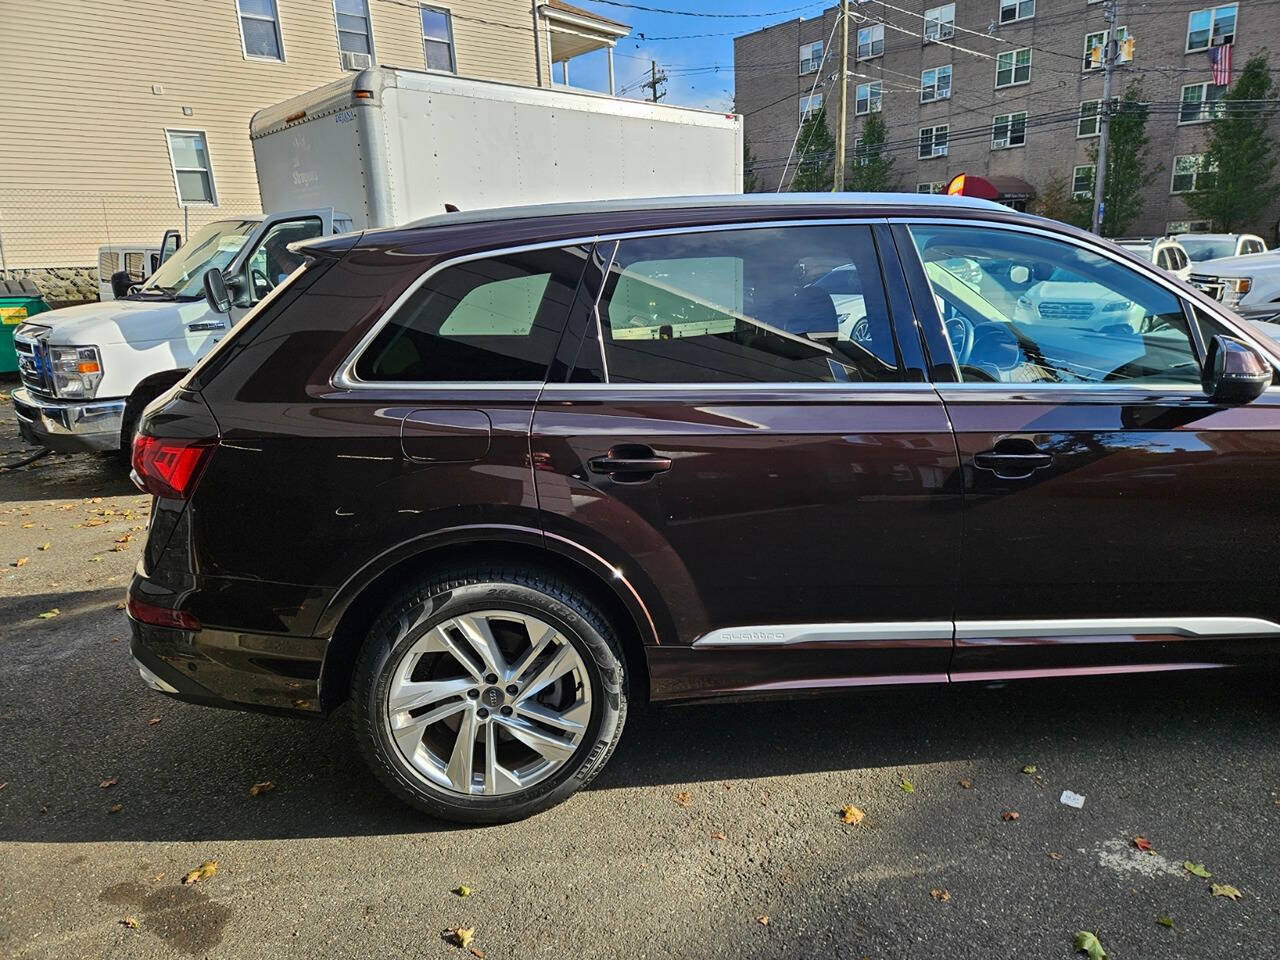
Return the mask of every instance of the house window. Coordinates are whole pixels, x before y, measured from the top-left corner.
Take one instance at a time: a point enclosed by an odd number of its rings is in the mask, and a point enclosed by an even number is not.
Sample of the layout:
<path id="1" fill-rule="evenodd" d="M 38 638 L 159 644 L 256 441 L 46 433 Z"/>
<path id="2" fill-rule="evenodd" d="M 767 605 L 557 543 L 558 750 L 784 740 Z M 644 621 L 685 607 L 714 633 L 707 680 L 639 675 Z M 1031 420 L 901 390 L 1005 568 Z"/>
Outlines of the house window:
<path id="1" fill-rule="evenodd" d="M 1023 111 L 1015 113 L 995 116 L 992 128 L 992 149 L 1004 149 L 1023 146 L 1026 141 L 1026 125 L 1027 113 Z"/>
<path id="2" fill-rule="evenodd" d="M 955 4 L 951 3 L 926 10 L 924 15 L 923 38 L 927 42 L 950 39 L 954 36 Z"/>
<path id="3" fill-rule="evenodd" d="M 367 0 L 335 0 L 335 13 L 340 51 L 345 54 L 364 54 L 372 59 L 373 48 Z"/>
<path id="4" fill-rule="evenodd" d="M 863 115 L 882 111 L 883 87 L 881 80 L 866 83 L 858 84 L 856 88 L 855 107 L 855 115 Z"/>
<path id="5" fill-rule="evenodd" d="M 1178 124 L 1192 124 L 1205 122 L 1221 115 L 1222 109 L 1217 105 L 1228 88 L 1207 82 L 1183 86 L 1181 90 L 1181 101 Z"/>
<path id="6" fill-rule="evenodd" d="M 1089 199 L 1093 197 L 1096 181 L 1096 165 L 1090 164 L 1086 165 L 1078 165 L 1073 168 L 1072 187 L 1072 198 L 1077 199 Z"/>
<path id="7" fill-rule="evenodd" d="M 947 65 L 923 71 L 921 75 L 921 85 L 920 102 L 924 103 L 947 99 L 951 96 L 952 67 Z"/>
<path id="8" fill-rule="evenodd" d="M 243 54 L 247 58 L 284 62 L 283 47 L 278 14 L 275 0 L 237 0 L 237 6 Z"/>
<path id="9" fill-rule="evenodd" d="M 1105 52 L 1109 31 L 1104 30 L 1086 35 L 1083 58 L 1082 69 L 1086 71 L 1102 68 L 1104 64 Z M 1116 63 L 1127 63 L 1132 61 L 1132 47 L 1125 42 L 1130 38 L 1126 26 L 1116 27 L 1116 38 L 1117 42 Z"/>
<path id="10" fill-rule="evenodd" d="M 1100 125 L 1100 100 L 1088 100 L 1080 102 L 1077 126 L 1077 138 L 1088 138 L 1098 136 Z"/>
<path id="11" fill-rule="evenodd" d="M 856 166 L 866 166 L 869 162 L 870 157 L 864 145 L 864 138 L 856 137 L 854 143 L 854 152 L 853 161 Z"/>
<path id="12" fill-rule="evenodd" d="M 947 185 L 946 181 L 936 181 L 934 182 L 921 182 L 916 185 L 916 193 L 921 194 L 944 194 L 946 190 Z"/>
<path id="13" fill-rule="evenodd" d="M 217 205 L 216 190 L 207 145 L 204 131 L 177 130 L 166 130 L 168 149 L 179 203 L 183 205 L 202 204 Z"/>
<path id="14" fill-rule="evenodd" d="M 1029 18 L 1034 15 L 1035 5 L 1034 0 L 1000 0 L 1000 6 L 999 19 L 1000 23 L 1008 23 Z"/>
<path id="15" fill-rule="evenodd" d="M 1026 48 L 999 53 L 997 57 L 996 80 L 995 86 L 998 88 L 1027 83 L 1030 81 L 1031 59 L 1032 52 L 1030 48 Z"/>
<path id="16" fill-rule="evenodd" d="M 920 128 L 919 135 L 918 158 L 923 159 L 946 156 L 948 151 L 948 125 Z"/>
<path id="17" fill-rule="evenodd" d="M 1171 187 L 1171 194 L 1191 193 L 1213 187 L 1216 175 L 1216 167 L 1210 166 L 1206 154 L 1176 155 L 1174 159 Z"/>
<path id="18" fill-rule="evenodd" d="M 1212 222 L 1208 220 L 1191 220 L 1187 221 L 1168 221 L 1166 227 L 1166 235 L 1173 235 L 1187 233 L 1204 233 L 1212 231 Z"/>
<path id="19" fill-rule="evenodd" d="M 425 62 L 428 69 L 451 72 L 456 72 L 456 63 L 452 33 L 451 16 L 448 11 L 422 5 L 420 9 Z"/>
<path id="20" fill-rule="evenodd" d="M 857 59 L 862 60 L 880 56 L 884 53 L 884 24 L 873 24 L 866 27 L 860 28 L 857 33 L 857 48 L 856 55 Z"/>
<path id="21" fill-rule="evenodd" d="M 798 74 L 803 75 L 818 71 L 823 58 L 823 42 L 820 40 L 815 42 L 801 45 L 799 49 L 799 63 Z"/>
<path id="22" fill-rule="evenodd" d="M 1229 44 L 1233 42 L 1236 24 L 1237 4 L 1230 4 L 1196 11 L 1189 13 L 1186 46 L 1186 52 L 1205 50 L 1212 46 Z"/>
<path id="23" fill-rule="evenodd" d="M 805 95 L 800 97 L 799 106 L 799 119 L 801 123 L 807 120 L 821 112 L 823 104 L 823 95 L 820 93 L 810 95 Z"/>

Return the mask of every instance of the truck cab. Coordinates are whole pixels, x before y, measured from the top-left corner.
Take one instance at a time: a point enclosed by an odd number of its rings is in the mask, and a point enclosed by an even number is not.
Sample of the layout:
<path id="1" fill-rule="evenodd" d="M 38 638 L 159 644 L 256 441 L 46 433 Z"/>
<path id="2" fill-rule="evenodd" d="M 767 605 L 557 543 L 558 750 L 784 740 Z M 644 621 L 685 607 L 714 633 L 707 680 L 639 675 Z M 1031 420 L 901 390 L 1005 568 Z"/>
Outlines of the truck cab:
<path id="1" fill-rule="evenodd" d="M 140 412 L 154 398 L 174 384 L 241 319 L 301 262 L 288 248 L 290 243 L 350 230 L 351 218 L 328 207 L 214 221 L 199 229 L 145 281 L 118 299 L 55 310 L 17 328 L 14 336 L 21 386 L 12 393 L 21 434 L 28 442 L 62 452 L 127 450 Z M 204 296 L 204 275 L 211 269 L 220 270 L 233 297 L 228 314 L 215 313 Z"/>

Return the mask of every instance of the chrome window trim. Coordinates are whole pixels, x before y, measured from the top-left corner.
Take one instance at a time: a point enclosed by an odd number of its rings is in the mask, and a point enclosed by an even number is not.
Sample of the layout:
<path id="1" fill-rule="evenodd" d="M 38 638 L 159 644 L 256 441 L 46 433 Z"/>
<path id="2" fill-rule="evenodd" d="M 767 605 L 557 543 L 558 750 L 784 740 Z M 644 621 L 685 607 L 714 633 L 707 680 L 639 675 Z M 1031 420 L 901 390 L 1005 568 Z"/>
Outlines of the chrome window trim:
<path id="1" fill-rule="evenodd" d="M 600 383 L 546 383 L 542 390 L 542 397 L 546 398 L 560 392 L 586 392 L 595 391 L 628 392 L 811 392 L 882 392 L 936 393 L 935 384 L 915 381 L 865 382 L 794 381 L 768 382 L 742 381 L 710 381 L 706 382 Z"/>
<path id="2" fill-rule="evenodd" d="M 1211 307 L 1187 295 L 1187 291 L 1196 289 L 1169 276 L 1149 262 L 1139 260 L 1134 262 L 1116 256 L 1106 240 L 1090 240 L 1029 224 L 1014 223 L 976 218 L 900 216 L 887 218 L 890 224 L 903 224 L 909 229 L 914 225 L 924 224 L 933 225 L 980 226 L 1030 234 L 1069 243 L 1094 253 L 1144 276 L 1173 294 L 1180 301 L 1202 310 L 1266 357 L 1275 369 L 1280 369 L 1280 358 L 1256 342 L 1247 331 L 1242 330 L 1237 318 L 1221 309 L 1221 305 L 1205 296 Z M 1051 384 L 1056 388 L 1067 389 L 1095 388 L 1120 389 L 1118 385 L 1082 384 Z M 913 241 L 912 248 L 923 273 L 925 266 Z M 1031 384 L 994 384 L 1006 388 L 1031 386 Z M 948 339 L 948 348 L 953 364 L 959 367 Z M 1177 383 L 1173 389 L 1189 389 L 1185 383 Z M 965 384 L 946 383 L 939 386 L 969 386 Z M 935 304 L 932 317 L 940 323 Z"/>
<path id="3" fill-rule="evenodd" d="M 783 647 L 806 643 L 834 643 L 880 641 L 952 640 L 955 624 L 951 621 L 905 621 L 901 622 L 887 622 L 792 624 L 732 627 L 716 629 L 698 638 L 692 645 L 694 649 L 724 647 Z"/>

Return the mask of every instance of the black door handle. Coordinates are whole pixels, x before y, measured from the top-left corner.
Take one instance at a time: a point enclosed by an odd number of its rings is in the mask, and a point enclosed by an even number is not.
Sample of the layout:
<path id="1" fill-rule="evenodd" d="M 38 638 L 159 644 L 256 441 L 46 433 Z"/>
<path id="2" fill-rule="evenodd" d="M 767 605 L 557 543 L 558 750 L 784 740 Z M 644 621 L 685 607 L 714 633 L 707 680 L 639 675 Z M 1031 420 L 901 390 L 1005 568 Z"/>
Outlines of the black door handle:
<path id="1" fill-rule="evenodd" d="M 673 461 L 669 458 L 657 456 L 649 447 L 629 445 L 610 449 L 607 454 L 587 460 L 588 469 L 593 473 L 609 475 L 612 479 L 622 482 L 640 482 L 649 478 L 656 474 L 670 470 Z"/>
<path id="2" fill-rule="evenodd" d="M 1011 439 L 998 442 L 993 450 L 974 454 L 973 459 L 974 467 L 992 472 L 999 478 L 1013 480 L 1030 478 L 1035 471 L 1049 467 L 1053 461 L 1053 456 L 1040 450 L 1028 440 Z"/>

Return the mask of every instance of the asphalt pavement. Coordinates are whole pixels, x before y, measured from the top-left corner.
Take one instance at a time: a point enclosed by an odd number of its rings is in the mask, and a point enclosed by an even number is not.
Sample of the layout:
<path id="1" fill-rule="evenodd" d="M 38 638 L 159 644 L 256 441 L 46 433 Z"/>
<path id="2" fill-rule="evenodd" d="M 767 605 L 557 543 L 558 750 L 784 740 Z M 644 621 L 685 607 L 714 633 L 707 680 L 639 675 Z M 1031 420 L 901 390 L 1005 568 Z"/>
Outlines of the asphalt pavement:
<path id="1" fill-rule="evenodd" d="M 465 829 L 423 818 L 384 793 L 359 760 L 346 710 L 315 722 L 184 705 L 144 688 L 129 657 L 122 593 L 141 549 L 148 504 L 111 457 L 54 455 L 0 474 L 0 954 L 18 958 L 352 957 L 391 958 L 667 957 L 1070 958 L 1077 931 L 1094 931 L 1110 958 L 1262 958 L 1280 954 L 1280 693 L 1273 678 L 1216 674 L 1029 683 L 1007 687 L 903 688 L 830 698 L 636 710 L 611 763 L 590 788 L 554 810 L 513 826 Z M 0 406 L 0 465 L 25 456 L 6 400 Z M 217 862 L 214 874 L 185 887 L 182 878 L 208 860 Z M 1059 802 L 1064 789 L 1085 796 L 1080 810 Z M 446 931 L 475 930 L 467 950 Z M 846 804 L 865 814 L 857 824 L 841 821 Z M 1194 876 L 1184 863 L 1201 864 L 1211 877 Z"/>

